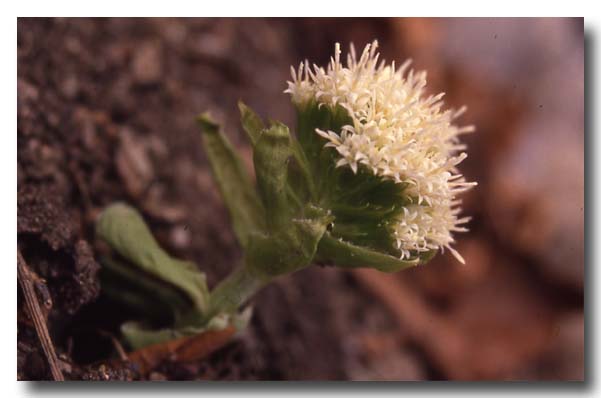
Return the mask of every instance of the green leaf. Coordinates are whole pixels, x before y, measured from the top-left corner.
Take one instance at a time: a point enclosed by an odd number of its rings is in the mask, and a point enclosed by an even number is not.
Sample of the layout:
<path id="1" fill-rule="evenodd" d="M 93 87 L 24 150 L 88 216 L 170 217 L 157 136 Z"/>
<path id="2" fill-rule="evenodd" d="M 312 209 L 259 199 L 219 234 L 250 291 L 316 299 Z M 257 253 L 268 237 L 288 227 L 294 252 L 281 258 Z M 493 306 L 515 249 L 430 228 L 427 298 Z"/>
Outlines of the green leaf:
<path id="1" fill-rule="evenodd" d="M 103 256 L 101 259 L 102 267 L 100 275 L 103 293 L 109 297 L 132 308 L 149 319 L 153 319 L 159 322 L 172 322 L 177 323 L 192 307 L 192 303 L 183 292 L 171 284 L 150 275 L 146 272 L 142 272 L 127 262 L 113 256 Z"/>
<path id="2" fill-rule="evenodd" d="M 296 201 L 299 206 L 315 198 L 315 188 L 313 183 L 309 164 L 303 149 L 298 141 L 291 135 L 289 135 L 292 154 L 292 158 L 289 158 L 288 169 L 288 195 L 290 195 L 290 199 Z M 266 128 L 261 118 L 250 108 L 241 101 L 238 104 L 241 116 L 241 122 L 244 129 L 248 135 L 254 149 Z M 281 123 L 270 121 L 271 124 L 281 125 Z"/>
<path id="3" fill-rule="evenodd" d="M 361 267 L 373 268 L 385 272 L 396 272 L 419 264 L 419 260 L 405 261 L 390 255 L 368 249 L 363 247 L 357 246 L 332 236 L 328 233 L 325 233 L 319 244 L 317 252 L 317 256 L 320 261 L 326 261 L 331 262 L 335 265 L 344 268 L 363 268 Z"/>
<path id="4" fill-rule="evenodd" d="M 291 219 L 285 228 L 273 232 L 270 236 L 260 235 L 253 236 L 247 255 L 247 266 L 251 272 L 269 277 L 290 273 L 303 268 L 311 264 L 315 256 L 319 242 L 326 231 L 328 224 L 332 221 L 332 217 L 322 210 L 309 205 L 309 209 L 305 209 L 303 217 Z"/>
<path id="5" fill-rule="evenodd" d="M 186 295 L 200 312 L 204 312 L 208 304 L 208 290 L 205 275 L 199 271 L 193 263 L 183 261 L 172 258 L 159 246 L 139 213 L 134 208 L 118 202 L 106 208 L 100 216 L 96 224 L 96 232 L 99 237 L 110 245 L 118 254 L 143 271 L 177 287 Z"/>
<path id="6" fill-rule="evenodd" d="M 255 147 L 254 154 L 254 162 L 258 187 L 264 206 L 269 230 L 280 229 L 288 224 L 294 212 L 288 187 L 288 165 L 293 154 L 291 146 L 291 139 L 288 127 L 280 123 L 275 123 L 268 129 L 263 131 Z"/>
<path id="7" fill-rule="evenodd" d="M 204 114 L 199 116 L 197 120 L 203 132 L 203 139 L 204 147 L 212 167 L 213 173 L 231 217 L 235 233 L 242 247 L 247 247 L 250 233 L 264 229 L 265 222 L 264 211 L 258 196 L 241 160 L 219 128 L 208 115 Z"/>
<path id="8" fill-rule="evenodd" d="M 266 127 L 261 119 L 254 111 L 241 101 L 239 101 L 238 105 L 240 112 L 242 125 L 245 131 L 248 135 L 251 142 L 254 147 L 259 139 L 262 132 Z"/>

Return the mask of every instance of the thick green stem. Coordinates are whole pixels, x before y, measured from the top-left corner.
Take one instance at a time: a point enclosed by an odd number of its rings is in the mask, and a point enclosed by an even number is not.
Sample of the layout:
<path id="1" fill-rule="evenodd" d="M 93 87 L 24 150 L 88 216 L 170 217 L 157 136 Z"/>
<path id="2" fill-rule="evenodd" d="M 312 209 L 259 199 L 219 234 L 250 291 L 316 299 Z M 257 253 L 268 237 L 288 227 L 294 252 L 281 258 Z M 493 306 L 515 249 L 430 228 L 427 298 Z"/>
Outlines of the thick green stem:
<path id="1" fill-rule="evenodd" d="M 263 287 L 270 282 L 272 278 L 261 276 L 249 271 L 248 267 L 243 265 L 235 269 L 232 273 L 219 283 L 211 293 L 209 304 L 209 309 L 205 317 L 208 320 L 220 313 L 231 313 L 237 311 L 239 307 L 243 304 Z"/>

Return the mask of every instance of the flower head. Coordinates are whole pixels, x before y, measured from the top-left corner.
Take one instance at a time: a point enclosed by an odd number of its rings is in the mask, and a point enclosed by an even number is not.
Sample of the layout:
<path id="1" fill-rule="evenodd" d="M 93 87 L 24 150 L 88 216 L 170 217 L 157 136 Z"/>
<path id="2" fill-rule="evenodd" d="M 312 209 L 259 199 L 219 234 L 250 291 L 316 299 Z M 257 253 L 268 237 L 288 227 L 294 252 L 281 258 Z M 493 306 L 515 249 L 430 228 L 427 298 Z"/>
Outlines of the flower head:
<path id="1" fill-rule="evenodd" d="M 378 42 L 366 45 L 359 58 L 351 45 L 345 66 L 341 61 L 340 44 L 335 44 L 335 52 L 326 69 L 303 61 L 296 70 L 292 68 L 292 77 L 287 90 L 300 111 L 310 103 L 330 109 L 343 108 L 348 114 L 348 123 L 337 129 L 317 125 L 314 132 L 323 138 L 323 146 L 334 148 L 337 153 L 336 167 L 349 167 L 355 174 L 361 166 L 383 180 L 389 180 L 403 186 L 403 197 L 398 204 L 403 210 L 396 213 L 394 222 L 388 227 L 395 240 L 400 259 L 411 259 L 423 253 L 448 248 L 460 262 L 465 262 L 451 246 L 453 241 L 452 232 L 466 231 L 462 225 L 470 219 L 459 216 L 460 204 L 457 195 L 477 184 L 467 182 L 455 167 L 467 156 L 459 139 L 460 135 L 474 130 L 473 126 L 459 127 L 452 122 L 466 110 L 443 110 L 443 94 L 425 95 L 426 72 L 409 70 L 410 60 L 397 67 L 394 62 L 387 65 L 385 61 L 379 61 Z"/>

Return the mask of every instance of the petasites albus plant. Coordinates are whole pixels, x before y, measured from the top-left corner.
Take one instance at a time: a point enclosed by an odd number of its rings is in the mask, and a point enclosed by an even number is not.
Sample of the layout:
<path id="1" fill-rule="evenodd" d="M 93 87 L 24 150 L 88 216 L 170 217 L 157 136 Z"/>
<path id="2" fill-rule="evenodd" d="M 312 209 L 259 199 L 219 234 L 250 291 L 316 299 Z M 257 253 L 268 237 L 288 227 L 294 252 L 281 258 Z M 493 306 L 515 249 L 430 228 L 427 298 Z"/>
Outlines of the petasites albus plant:
<path id="1" fill-rule="evenodd" d="M 232 325 L 239 329 L 245 327 L 250 311 L 240 311 L 249 298 L 275 278 L 320 263 L 346 268 L 368 267 L 389 273 L 425 263 L 437 252 L 447 250 L 463 263 L 463 259 L 453 247 L 455 232 L 463 232 L 469 218 L 459 216 L 461 202 L 458 195 L 476 184 L 465 180 L 456 167 L 467 156 L 459 139 L 460 134 L 472 131 L 474 127 L 459 127 L 453 122 L 464 110 L 443 110 L 442 94 L 425 96 L 426 73 L 409 70 L 409 61 L 399 66 L 380 61 L 375 40 L 357 57 L 352 44 L 345 65 L 341 61 L 340 45 L 336 44 L 334 55 L 326 68 L 304 62 L 294 69 L 287 90 L 297 111 L 298 121 L 294 135 L 285 124 L 275 122 L 265 125 L 262 119 L 244 104 L 239 103 L 242 125 L 252 145 L 256 184 L 248 176 L 241 160 L 213 120 L 206 113 L 198 117 L 205 149 L 216 181 L 230 214 L 234 231 L 245 254 L 239 266 L 209 293 L 203 273 L 193 264 L 172 259 L 159 248 L 137 211 L 120 203 L 105 209 L 97 224 L 98 235 L 118 254 L 106 257 L 106 291 L 133 305 L 148 307 L 148 293 L 152 298 L 154 312 L 160 306 L 167 307 L 171 319 L 168 327 L 152 328 L 149 323 L 129 322 L 121 327 L 126 340 L 135 348 L 185 335 Z"/>

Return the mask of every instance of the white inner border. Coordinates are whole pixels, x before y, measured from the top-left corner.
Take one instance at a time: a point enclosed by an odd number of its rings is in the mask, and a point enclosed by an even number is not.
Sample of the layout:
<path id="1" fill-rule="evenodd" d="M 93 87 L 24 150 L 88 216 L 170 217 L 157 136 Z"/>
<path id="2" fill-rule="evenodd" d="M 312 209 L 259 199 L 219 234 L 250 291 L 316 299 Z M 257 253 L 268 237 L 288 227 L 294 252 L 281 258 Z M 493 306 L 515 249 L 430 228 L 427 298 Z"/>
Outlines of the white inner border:
<path id="1" fill-rule="evenodd" d="M 287 1 L 190 1 L 183 0 L 130 2 L 112 0 L 81 2 L 63 0 L 41 1 L 21 1 L 16 2 L 2 1 L 0 17 L 2 51 L 1 74 L 3 131 L 0 136 L 2 150 L 0 171 L 4 189 L 0 196 L 2 213 L 1 251 L 3 326 L 0 330 L 3 358 L 0 362 L 0 373 L 3 395 L 8 397 L 43 396 L 108 396 L 112 397 L 185 396 L 273 396 L 290 395 L 316 398 L 372 395 L 385 396 L 413 395 L 426 396 L 452 395 L 459 396 L 480 396 L 485 392 L 491 396 L 586 396 L 598 393 L 600 366 L 591 366 L 599 355 L 599 344 L 594 342 L 594 331 L 598 329 L 599 313 L 595 285 L 600 286 L 601 271 L 592 272 L 596 265 L 597 247 L 601 246 L 601 236 L 592 234 L 600 220 L 599 212 L 591 212 L 592 200 L 588 200 L 588 223 L 593 222 L 593 227 L 589 229 L 586 294 L 587 357 L 587 378 L 589 382 L 583 388 L 566 390 L 564 386 L 545 383 L 536 385 L 510 384 L 474 384 L 470 386 L 444 383 L 412 384 L 377 384 L 365 385 L 337 383 L 312 387 L 305 383 L 283 383 L 255 386 L 244 384 L 183 385 L 169 384 L 159 386 L 155 384 L 113 385 L 91 383 L 58 389 L 47 384 L 16 382 L 16 300 L 17 294 L 16 271 L 16 192 L 17 188 L 16 169 L 17 122 L 16 118 L 17 16 L 278 16 L 519 16 L 585 16 L 585 33 L 591 40 L 591 46 L 594 58 L 587 61 L 587 65 L 599 66 L 598 57 L 597 33 L 601 19 L 593 2 L 580 0 L 532 2 L 513 0 L 479 2 L 465 0 L 445 1 L 325 1 L 321 0 Z M 593 121 L 600 110 L 598 101 L 587 108 L 591 114 L 587 128 L 587 144 L 595 144 L 588 154 L 601 154 L 601 141 L 591 129 L 597 124 Z M 591 190 L 600 186 L 601 171 L 598 162 L 588 158 L 591 169 L 587 170 L 589 199 L 600 196 Z M 596 76 L 585 87 L 594 92 L 588 94 L 587 99 L 595 98 L 599 92 L 599 80 Z M 589 71 L 591 76 L 597 71 Z"/>

